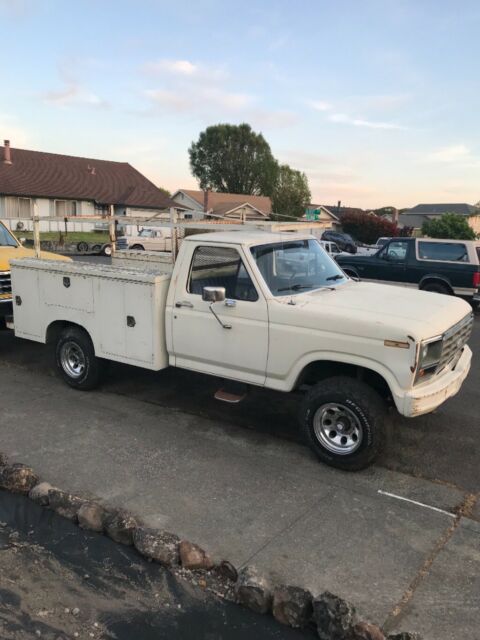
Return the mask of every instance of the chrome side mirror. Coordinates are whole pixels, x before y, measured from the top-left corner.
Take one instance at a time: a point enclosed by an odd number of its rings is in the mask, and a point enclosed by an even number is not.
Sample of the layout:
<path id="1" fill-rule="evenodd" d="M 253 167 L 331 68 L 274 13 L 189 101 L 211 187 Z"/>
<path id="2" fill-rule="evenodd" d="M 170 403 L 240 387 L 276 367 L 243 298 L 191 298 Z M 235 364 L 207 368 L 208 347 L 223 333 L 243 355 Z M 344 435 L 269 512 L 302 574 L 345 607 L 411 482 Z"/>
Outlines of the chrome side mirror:
<path id="1" fill-rule="evenodd" d="M 231 329 L 232 325 L 224 323 L 217 314 L 212 306 L 217 302 L 221 302 L 225 300 L 226 294 L 225 287 L 204 287 L 202 290 L 202 299 L 207 302 L 211 302 L 209 308 L 211 312 L 214 316 L 220 325 L 225 329 Z"/>
<path id="2" fill-rule="evenodd" d="M 226 296 L 226 292 L 225 287 L 212 287 L 206 286 L 208 287 L 203 287 L 202 292 L 202 299 L 207 302 L 211 302 L 211 303 L 224 301 Z"/>

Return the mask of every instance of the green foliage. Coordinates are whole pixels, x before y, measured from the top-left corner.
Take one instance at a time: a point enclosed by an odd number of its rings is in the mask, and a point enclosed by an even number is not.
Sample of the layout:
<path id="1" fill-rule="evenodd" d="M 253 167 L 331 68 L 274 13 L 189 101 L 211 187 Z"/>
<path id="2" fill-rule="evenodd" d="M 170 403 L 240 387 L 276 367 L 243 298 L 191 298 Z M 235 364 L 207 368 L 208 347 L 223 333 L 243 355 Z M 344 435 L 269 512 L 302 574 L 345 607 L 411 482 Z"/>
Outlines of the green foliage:
<path id="1" fill-rule="evenodd" d="M 399 230 L 395 223 L 393 223 L 386 219 L 377 216 L 364 213 L 348 213 L 343 216 L 341 221 L 343 230 L 353 236 L 357 241 L 369 244 L 374 244 L 379 237 L 395 237 L 399 235 Z"/>
<path id="2" fill-rule="evenodd" d="M 471 240 L 475 239 L 476 235 L 472 228 L 469 226 L 467 217 L 451 213 L 446 213 L 439 218 L 425 221 L 422 226 L 422 234 L 429 237 L 433 238 L 456 239 Z"/>
<path id="3" fill-rule="evenodd" d="M 190 164 L 192 173 L 198 180 L 202 190 L 209 189 L 214 191 L 243 194 L 271 196 L 275 184 L 278 171 L 278 165 L 272 154 L 270 147 L 262 135 L 254 132 L 248 124 L 244 123 L 239 125 L 220 124 L 208 127 L 205 131 L 201 132 L 198 141 L 192 143 L 189 149 Z"/>
<path id="4" fill-rule="evenodd" d="M 306 175 L 299 171 L 293 169 L 288 165 L 284 164 L 279 167 L 276 183 L 273 192 L 272 199 L 273 211 L 284 216 L 301 217 L 311 200 L 311 196 Z M 279 215 L 279 221 L 287 220 Z"/>

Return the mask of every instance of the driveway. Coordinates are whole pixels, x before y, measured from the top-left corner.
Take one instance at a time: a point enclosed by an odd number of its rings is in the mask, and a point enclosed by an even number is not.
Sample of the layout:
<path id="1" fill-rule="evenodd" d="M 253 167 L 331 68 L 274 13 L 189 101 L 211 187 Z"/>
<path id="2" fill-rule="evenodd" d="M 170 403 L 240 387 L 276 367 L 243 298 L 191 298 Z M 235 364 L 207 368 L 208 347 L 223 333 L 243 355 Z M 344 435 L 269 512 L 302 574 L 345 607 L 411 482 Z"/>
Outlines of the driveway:
<path id="1" fill-rule="evenodd" d="M 0 334 L 0 387 L 3 409 L 0 419 L 1 448 L 11 457 L 32 464 L 44 477 L 68 490 L 94 494 L 111 503 L 132 509 L 152 525 L 164 527 L 206 546 L 217 557 L 227 557 L 239 566 L 250 562 L 282 579 L 318 591 L 328 589 L 355 602 L 362 614 L 392 630 L 402 628 L 420 631 L 428 639 L 476 638 L 480 588 L 480 512 L 475 503 L 480 490 L 478 437 L 480 402 L 478 395 L 479 372 L 476 363 L 460 394 L 431 415 L 411 420 L 394 417 L 386 453 L 376 466 L 359 474 L 346 474 L 320 465 L 298 439 L 295 419 L 296 405 L 289 396 L 255 389 L 241 405 L 226 405 L 213 400 L 218 380 L 178 370 L 155 373 L 114 364 L 102 390 L 83 395 L 68 389 L 51 375 L 46 347 L 14 339 L 10 333 Z M 477 316 L 471 343 L 475 355 L 480 347 L 480 320 Z"/>

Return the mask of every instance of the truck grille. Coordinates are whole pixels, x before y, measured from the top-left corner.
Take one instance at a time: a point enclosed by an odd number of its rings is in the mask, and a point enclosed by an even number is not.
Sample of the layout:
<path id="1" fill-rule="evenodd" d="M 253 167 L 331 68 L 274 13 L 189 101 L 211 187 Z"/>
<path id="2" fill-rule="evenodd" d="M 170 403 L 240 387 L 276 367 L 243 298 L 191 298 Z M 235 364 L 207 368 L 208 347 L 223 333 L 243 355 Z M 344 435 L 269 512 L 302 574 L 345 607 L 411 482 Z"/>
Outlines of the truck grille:
<path id="1" fill-rule="evenodd" d="M 473 326 L 473 315 L 470 314 L 455 325 L 444 334 L 442 352 L 440 362 L 437 371 L 440 372 L 459 355 L 470 337 Z"/>
<path id="2" fill-rule="evenodd" d="M 9 271 L 0 271 L 0 297 L 4 297 L 7 294 L 11 294 L 11 276 Z"/>

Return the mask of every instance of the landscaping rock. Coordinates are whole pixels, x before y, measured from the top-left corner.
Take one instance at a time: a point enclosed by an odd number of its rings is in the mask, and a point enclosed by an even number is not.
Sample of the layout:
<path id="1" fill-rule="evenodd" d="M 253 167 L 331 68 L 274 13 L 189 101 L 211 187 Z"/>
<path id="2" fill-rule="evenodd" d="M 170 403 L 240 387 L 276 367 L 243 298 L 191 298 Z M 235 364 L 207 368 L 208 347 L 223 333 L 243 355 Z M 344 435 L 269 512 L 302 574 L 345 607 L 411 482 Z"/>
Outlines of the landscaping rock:
<path id="1" fill-rule="evenodd" d="M 133 545 L 133 536 L 138 524 L 137 520 L 133 516 L 126 512 L 122 511 L 116 511 L 106 516 L 104 524 L 107 535 L 117 542 L 128 546 Z"/>
<path id="2" fill-rule="evenodd" d="M 5 466 L 0 468 L 0 488 L 2 488 L 17 493 L 28 494 L 33 487 L 38 483 L 38 478 L 31 468 L 22 464 L 17 463 Z"/>
<path id="3" fill-rule="evenodd" d="M 0 467 L 4 467 L 8 465 L 8 459 L 6 455 L 6 454 L 0 452 Z"/>
<path id="4" fill-rule="evenodd" d="M 49 490 L 48 494 L 49 506 L 52 509 L 59 515 L 73 521 L 77 521 L 77 514 L 80 508 L 86 501 L 74 495 L 56 488 L 54 488 Z"/>
<path id="5" fill-rule="evenodd" d="M 100 505 L 93 502 L 85 502 L 79 509 L 77 514 L 79 526 L 84 529 L 91 530 L 97 532 L 103 532 L 104 528 L 104 523 L 106 516 L 106 510 Z"/>
<path id="6" fill-rule="evenodd" d="M 387 640 L 421 640 L 421 638 L 420 634 L 416 633 L 404 632 L 401 632 L 397 633 L 391 634 L 387 636 Z"/>
<path id="7" fill-rule="evenodd" d="M 31 500 L 43 506 L 48 506 L 49 502 L 49 491 L 54 488 L 50 483 L 46 482 L 42 482 L 35 485 L 30 491 L 28 495 Z"/>
<path id="8" fill-rule="evenodd" d="M 353 629 L 357 622 L 356 610 L 353 605 L 327 591 L 313 600 L 313 609 L 318 635 L 321 640 L 352 640 L 355 638 Z"/>
<path id="9" fill-rule="evenodd" d="M 293 627 L 305 627 L 311 619 L 313 610 L 312 605 L 313 596 L 309 591 L 295 586 L 283 585 L 275 588 L 273 595 L 273 607 L 272 609 L 273 615 L 280 623 Z"/>
<path id="10" fill-rule="evenodd" d="M 219 564 L 214 567 L 215 573 L 219 578 L 233 582 L 236 582 L 238 578 L 238 573 L 236 568 L 230 562 L 226 560 L 222 560 Z"/>
<path id="11" fill-rule="evenodd" d="M 185 540 L 182 540 L 179 545 L 179 552 L 181 564 L 184 568 L 192 570 L 200 570 L 198 569 L 210 570 L 214 565 L 214 564 L 211 558 L 202 548 L 195 544 Z"/>
<path id="12" fill-rule="evenodd" d="M 143 527 L 140 527 L 135 530 L 133 541 L 135 548 L 144 556 L 154 560 L 166 566 L 174 566 L 179 564 L 179 537 L 168 532 L 151 529 Z"/>
<path id="13" fill-rule="evenodd" d="M 272 603 L 272 591 L 269 581 L 264 577 L 259 575 L 257 571 L 254 567 L 246 567 L 240 571 L 235 587 L 235 593 L 237 602 L 259 613 L 266 613 L 270 610 Z"/>
<path id="14" fill-rule="evenodd" d="M 378 626 L 365 622 L 361 622 L 354 626 L 354 640 L 385 640 L 385 636 L 382 630 Z"/>

